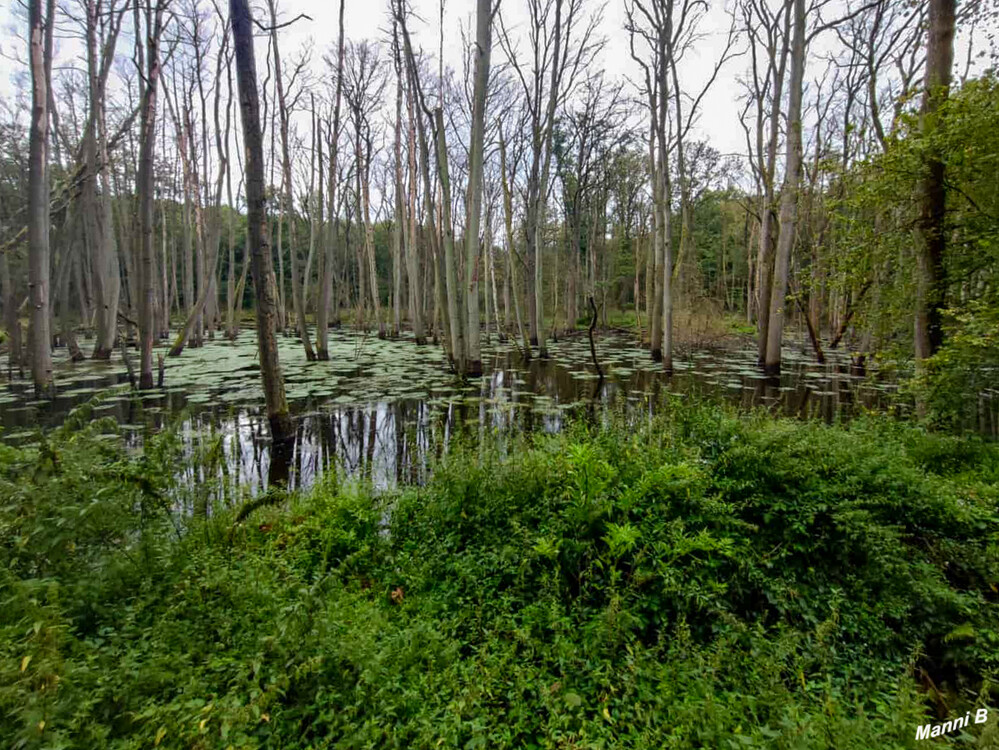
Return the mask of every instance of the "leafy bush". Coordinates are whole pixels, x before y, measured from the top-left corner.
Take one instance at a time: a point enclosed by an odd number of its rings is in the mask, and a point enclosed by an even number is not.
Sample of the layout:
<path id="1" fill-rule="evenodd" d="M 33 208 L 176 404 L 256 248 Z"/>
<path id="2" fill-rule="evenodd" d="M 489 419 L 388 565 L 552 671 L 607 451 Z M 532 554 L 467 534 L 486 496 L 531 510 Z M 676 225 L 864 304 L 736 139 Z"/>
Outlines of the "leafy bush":
<path id="1" fill-rule="evenodd" d="M 0 732 L 14 747 L 661 748 L 713 747 L 824 748 L 910 747 L 933 699 L 963 713 L 966 703 L 988 704 L 997 651 L 999 453 L 994 447 L 876 420 L 835 428 L 767 418 L 736 418 L 716 409 L 684 406 L 649 424 L 575 425 L 559 436 L 517 437 L 512 445 L 454 445 L 428 485 L 381 495 L 330 476 L 306 496 L 292 496 L 285 508 L 260 507 L 242 522 L 225 510 L 203 519 L 151 513 L 150 499 L 178 491 L 165 480 L 169 438 L 141 458 L 94 440 L 92 426 L 52 448 L 51 469 L 30 473 L 35 449 L 2 449 L 3 588 Z M 73 516 L 97 497 L 102 509 Z"/>
<path id="2" fill-rule="evenodd" d="M 964 308 L 949 311 L 948 336 L 943 347 L 927 361 L 924 369 L 912 384 L 912 391 L 927 405 L 927 415 L 933 425 L 953 430 L 958 429 L 986 432 L 999 429 L 999 391 L 995 388 L 999 379 L 999 303 L 993 302 L 973 301 Z"/>

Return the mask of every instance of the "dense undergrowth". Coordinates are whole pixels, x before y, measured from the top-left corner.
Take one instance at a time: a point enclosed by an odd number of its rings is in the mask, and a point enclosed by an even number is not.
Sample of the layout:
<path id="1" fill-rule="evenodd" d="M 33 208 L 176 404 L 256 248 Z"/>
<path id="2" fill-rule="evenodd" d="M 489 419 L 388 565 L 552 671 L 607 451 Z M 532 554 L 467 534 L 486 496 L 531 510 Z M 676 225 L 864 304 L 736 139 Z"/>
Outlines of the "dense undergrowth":
<path id="1" fill-rule="evenodd" d="M 525 437 L 495 445 L 454 445 L 428 486 L 377 496 L 362 485 L 327 479 L 311 493 L 256 510 L 237 524 L 235 508 L 202 520 L 174 516 L 176 443 L 168 434 L 150 440 L 144 455 L 127 454 L 84 409 L 38 448 L 0 447 L 0 742 L 4 747 L 97 748 L 333 747 L 340 748 L 876 748 L 915 747 L 916 725 L 997 702 L 992 685 L 999 659 L 999 450 L 971 439 L 936 436 L 902 424 L 861 420 L 846 428 L 728 414 L 715 407 L 673 405 L 650 425 L 574 426 L 559 436 Z M 985 747 L 997 736 L 995 710 L 989 720 L 949 739 Z"/>

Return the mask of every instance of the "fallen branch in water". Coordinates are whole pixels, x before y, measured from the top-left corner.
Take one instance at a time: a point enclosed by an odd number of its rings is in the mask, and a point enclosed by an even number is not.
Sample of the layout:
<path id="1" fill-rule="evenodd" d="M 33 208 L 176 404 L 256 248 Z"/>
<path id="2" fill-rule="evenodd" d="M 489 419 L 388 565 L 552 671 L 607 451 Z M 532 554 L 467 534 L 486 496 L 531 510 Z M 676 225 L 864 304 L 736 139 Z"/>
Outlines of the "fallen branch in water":
<path id="1" fill-rule="evenodd" d="M 134 367 L 128 355 L 127 348 L 127 336 L 120 336 L 120 344 L 122 359 L 126 366 L 130 383 L 132 388 L 136 389 L 136 379 Z"/>
<path id="2" fill-rule="evenodd" d="M 598 383 L 603 381 L 604 375 L 603 371 L 596 354 L 593 333 L 596 326 L 597 318 L 597 310 L 592 295 L 588 297 L 588 302 L 591 312 L 591 319 L 588 332 L 589 343 L 592 361 L 597 371 L 599 378 Z"/>
<path id="3" fill-rule="evenodd" d="M 819 364 L 825 364 L 826 358 L 821 346 L 819 335 L 812 322 L 810 315 L 803 302 L 800 295 L 794 294 L 793 296 L 797 306 L 803 317 L 806 324 L 808 335 L 817 360 Z"/>
<path id="4" fill-rule="evenodd" d="M 125 322 L 127 324 L 138 329 L 139 327 L 138 323 L 127 315 L 126 313 L 119 309 L 117 313 L 118 318 Z"/>

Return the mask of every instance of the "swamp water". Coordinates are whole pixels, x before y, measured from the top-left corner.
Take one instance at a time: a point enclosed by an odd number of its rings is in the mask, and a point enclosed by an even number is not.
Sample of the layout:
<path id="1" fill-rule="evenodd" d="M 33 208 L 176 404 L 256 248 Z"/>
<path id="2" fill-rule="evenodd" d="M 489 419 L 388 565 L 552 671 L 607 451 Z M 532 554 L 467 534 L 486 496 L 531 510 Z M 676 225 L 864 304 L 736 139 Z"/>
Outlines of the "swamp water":
<path id="1" fill-rule="evenodd" d="M 330 331 L 330 361 L 307 363 L 298 338 L 279 338 L 280 359 L 297 434 L 287 470 L 290 486 L 309 486 L 332 465 L 345 475 L 367 475 L 378 488 L 404 481 L 423 481 L 430 463 L 454 435 L 513 430 L 558 431 L 570 413 L 604 414 L 608 409 L 622 409 L 634 419 L 651 417 L 663 391 L 714 398 L 748 408 L 762 405 L 779 414 L 834 421 L 866 408 L 883 408 L 893 387 L 850 372 L 848 357 L 835 351 L 823 367 L 799 344 L 786 346 L 784 369 L 779 385 L 765 379 L 755 365 L 756 345 L 725 351 L 694 351 L 676 357 L 674 375 L 668 378 L 633 339 L 616 333 L 598 337 L 595 349 L 606 376 L 601 382 L 592 366 L 586 335 L 551 343 L 549 359 L 525 362 L 513 344 L 483 344 L 483 377 L 458 383 L 447 368 L 440 346 L 416 346 L 410 337 L 388 340 L 346 331 Z M 244 331 L 236 343 L 220 339 L 166 360 L 164 387 L 138 394 L 128 389 L 126 369 L 118 356 L 110 362 L 68 362 L 64 348 L 56 353 L 57 398 L 52 402 L 36 401 L 29 381 L 15 379 L 0 390 L 0 422 L 3 440 L 27 443 L 37 436 L 37 428 L 57 426 L 73 407 L 104 394 L 94 416 L 112 416 L 136 446 L 145 430 L 175 425 L 188 451 L 214 449 L 221 477 L 229 487 L 249 486 L 251 493 L 266 485 L 271 459 L 253 331 Z M 187 472 L 190 482 L 204 479 Z"/>

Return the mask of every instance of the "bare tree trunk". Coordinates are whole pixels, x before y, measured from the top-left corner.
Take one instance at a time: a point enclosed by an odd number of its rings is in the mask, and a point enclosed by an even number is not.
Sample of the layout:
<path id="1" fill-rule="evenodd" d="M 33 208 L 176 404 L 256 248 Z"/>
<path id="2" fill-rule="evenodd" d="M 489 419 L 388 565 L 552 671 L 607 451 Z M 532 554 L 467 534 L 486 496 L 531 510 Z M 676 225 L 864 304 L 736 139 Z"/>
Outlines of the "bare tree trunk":
<path id="1" fill-rule="evenodd" d="M 337 222 L 338 211 L 336 200 L 338 184 L 338 142 L 340 131 L 344 53 L 344 14 L 345 0 L 340 0 L 339 9 L 339 32 L 337 54 L 336 89 L 333 120 L 328 147 L 330 160 L 327 191 L 329 206 L 328 216 L 330 228 L 328 237 L 324 236 L 323 240 L 325 261 L 322 277 L 322 288 L 320 293 L 317 314 L 317 359 L 322 360 L 329 360 L 328 329 L 329 310 L 332 292 Z"/>
<path id="2" fill-rule="evenodd" d="M 256 302 L 257 327 L 261 374 L 272 438 L 275 443 L 287 442 L 294 434 L 288 408 L 279 360 L 275 328 L 276 306 L 276 292 L 272 262 L 268 244 L 263 154 L 251 18 L 248 0 L 230 0 L 230 15 L 236 63 L 242 125 L 246 157 L 246 180 L 248 248 L 252 260 Z"/>
<path id="3" fill-rule="evenodd" d="M 467 209 L 465 232 L 465 268 L 467 320 L 466 340 L 467 344 L 466 373 L 475 376 L 482 374 L 479 301 L 479 254 L 480 244 L 479 231 L 482 197 L 482 184 L 486 97 L 489 77 L 492 40 L 492 13 L 491 0 L 477 0 L 473 100 Z"/>
<path id="4" fill-rule="evenodd" d="M 543 330 L 543 271 L 542 267 L 543 245 L 543 233 L 546 220 L 547 196 L 557 104 L 562 93 L 562 79 L 566 72 L 567 60 L 562 50 L 564 33 L 571 31 L 576 8 L 574 4 L 569 5 L 569 16 L 563 30 L 563 0 L 555 0 L 555 16 L 553 30 L 553 52 L 543 142 L 543 162 L 537 194 L 536 222 L 534 227 L 535 259 L 534 271 L 535 325 L 537 329 L 539 356 L 546 359 L 548 353 Z M 568 40 L 564 41 L 568 51 Z"/>
<path id="5" fill-rule="evenodd" d="M 231 340 L 235 340 L 237 327 L 236 318 L 238 312 L 236 299 L 235 258 L 235 240 L 234 217 L 235 206 L 233 199 L 231 184 L 231 174 L 227 169 L 226 181 L 228 212 L 227 210 L 228 260 L 226 295 L 226 335 Z M 244 256 L 244 269 L 247 264 Z"/>
<path id="6" fill-rule="evenodd" d="M 658 231 L 657 227 L 658 215 L 653 207 L 651 220 L 650 233 L 645 255 L 645 269 L 644 292 L 646 315 L 649 321 L 649 337 L 650 348 L 655 345 L 656 339 L 653 334 L 654 329 L 659 328 L 661 333 L 661 317 L 657 324 L 655 312 L 660 304 L 656 302 L 655 291 L 657 284 L 656 279 L 657 237 Z M 653 172 L 653 184 L 655 179 Z"/>
<path id="7" fill-rule="evenodd" d="M 634 252 L 634 261 L 635 269 L 633 283 L 633 296 L 636 319 L 636 325 L 638 336 L 640 343 L 644 337 L 640 303 L 640 281 L 641 245 L 640 238 L 643 230 L 641 224 L 644 224 L 644 219 L 639 219 L 641 223 L 638 230 L 638 234 L 635 239 Z"/>
<path id="8" fill-rule="evenodd" d="M 183 275 L 183 308 L 190 310 L 193 306 L 195 297 L 194 276 L 195 254 L 194 245 L 192 237 L 192 215 L 190 191 L 185 188 L 184 203 L 182 217 L 183 224 L 182 237 L 182 253 L 184 270 Z"/>
<path id="9" fill-rule="evenodd" d="M 293 195 L 293 188 L 289 139 L 289 125 L 290 113 L 287 102 L 282 75 L 281 60 L 277 36 L 276 0 L 269 0 L 271 27 L 270 31 L 273 48 L 275 80 L 277 93 L 282 155 L 283 211 L 289 222 L 289 249 L 291 266 L 293 302 L 297 319 L 298 332 L 304 348 L 307 360 L 313 362 L 316 358 L 308 332 L 304 307 L 303 284 L 298 268 L 298 248 L 296 242 L 296 220 Z"/>
<path id="10" fill-rule="evenodd" d="M 772 376 L 780 375 L 782 338 L 785 317 L 791 253 L 797 229 L 797 206 L 802 164 L 802 129 L 801 116 L 805 54 L 805 0 L 794 0 L 794 35 L 792 44 L 788 110 L 787 115 L 786 162 L 784 182 L 781 197 L 780 228 L 774 265 L 774 280 L 771 294 L 766 356 L 764 367 L 765 373 Z"/>
<path id="11" fill-rule="evenodd" d="M 445 130 L 442 109 L 438 107 L 434 112 L 437 147 L 437 163 L 442 194 L 441 198 L 442 218 L 441 232 L 443 240 L 446 290 L 447 298 L 447 316 L 450 324 L 453 357 L 457 360 L 459 374 L 467 374 L 467 350 L 464 327 L 460 311 L 462 307 L 461 292 L 457 277 L 457 260 L 455 256 L 451 210 L 451 193 Z"/>
<path id="12" fill-rule="evenodd" d="M 668 270 L 664 273 L 664 260 L 668 238 L 664 223 L 665 218 L 669 213 L 668 204 L 664 209 L 663 205 L 666 201 L 664 183 L 661 175 L 663 168 L 660 162 L 666 158 L 665 154 L 656 155 L 656 145 L 657 130 L 653 128 L 650 150 L 650 162 L 652 171 L 653 191 L 654 233 L 651 267 L 652 289 L 652 305 L 650 331 L 650 352 L 652 360 L 657 362 L 662 361 L 663 323 L 663 302 L 668 296 L 664 291 L 664 282 L 670 275 Z M 591 271 L 592 276 L 591 287 L 595 295 L 595 265 Z M 657 105 L 652 104 L 652 117 L 657 120 L 656 109 Z"/>
<path id="13" fill-rule="evenodd" d="M 434 343 L 437 344 L 437 317 L 442 305 L 442 291 L 440 275 L 441 253 L 434 201 L 434 194 L 431 188 L 430 175 L 430 152 L 424 119 L 419 113 L 425 106 L 419 80 L 416 62 L 406 24 L 402 0 L 398 0 L 394 11 L 402 33 L 405 56 L 411 108 L 416 110 L 416 117 L 410 116 L 411 124 L 415 120 L 417 127 L 421 172 L 424 191 L 424 208 L 430 245 L 427 268 L 428 272 L 432 268 L 434 275 L 434 313 L 431 333 Z M 450 347 L 452 337 L 448 334 L 447 340 Z M 450 356 L 454 359 L 454 352 L 450 351 Z"/>
<path id="14" fill-rule="evenodd" d="M 765 365 L 769 333 L 775 249 L 774 181 L 777 150 L 780 131 L 780 110 L 789 44 L 791 18 L 790 7 L 795 0 L 784 0 L 783 21 L 783 30 L 780 35 L 781 43 L 779 50 L 771 44 L 768 49 L 769 57 L 768 77 L 772 87 L 766 162 L 764 166 L 763 183 L 764 190 L 757 262 L 757 278 L 756 301 L 758 310 L 757 333 L 758 364 Z M 773 28 L 776 34 L 779 27 L 775 24 Z M 757 134 L 762 135 L 761 128 Z"/>
<path id="15" fill-rule="evenodd" d="M 0 252 L 0 286 L 2 286 L 3 300 L 3 315 L 4 325 L 10 339 L 8 346 L 8 363 L 9 371 L 13 371 L 14 367 L 20 368 L 22 362 L 21 339 L 21 328 L 18 313 L 17 293 L 11 278 L 8 252 Z"/>
<path id="16" fill-rule="evenodd" d="M 434 299 L 431 328 L 433 341 L 435 345 L 439 342 L 438 334 L 442 332 L 446 351 L 452 365 L 456 360 L 451 332 L 450 322 L 446 312 L 444 285 L 444 260 L 440 237 L 436 235 L 431 252 L 434 277 L 433 291 Z"/>
<path id="17" fill-rule="evenodd" d="M 510 276 L 508 289 L 512 286 L 515 316 L 524 355 L 529 360 L 531 355 L 531 347 L 527 332 L 523 324 L 514 260 L 515 252 L 513 225 L 512 197 L 507 172 L 507 162 L 506 145 L 501 126 L 499 132 L 501 185 L 503 194 L 504 216 L 504 225 L 506 238 L 509 274 Z"/>
<path id="18" fill-rule="evenodd" d="M 495 259 L 493 253 L 493 213 L 495 201 L 491 198 L 488 206 L 485 233 L 484 254 L 487 279 L 486 308 L 487 344 L 489 340 L 489 326 L 491 320 L 493 330 L 502 341 L 503 336 L 498 319 L 498 306 L 497 287 L 495 275 Z"/>
<path id="19" fill-rule="evenodd" d="M 104 95 L 124 8 L 116 15 L 111 15 L 108 33 L 100 50 L 98 39 L 98 3 L 94 0 L 87 0 L 85 5 L 86 21 L 89 103 L 90 109 L 82 148 L 85 172 L 81 192 L 83 234 L 94 266 L 94 284 L 97 309 L 95 346 L 92 355 L 94 359 L 109 359 L 114 347 L 117 330 L 117 312 L 120 289 L 120 280 L 113 225 L 110 182 L 107 175 L 109 168 Z M 101 177 L 101 196 L 97 195 L 98 171 Z"/>
<path id="20" fill-rule="evenodd" d="M 312 149 L 310 168 L 310 243 L 304 278 L 303 298 L 307 310 L 309 303 L 309 291 L 312 265 L 314 258 L 317 265 L 317 286 L 321 285 L 323 276 L 325 261 L 323 250 L 324 221 L 325 215 L 324 176 L 321 123 L 315 107 L 314 97 L 311 97 Z M 317 240 L 320 246 L 319 255 L 315 253 Z M 318 181 L 316 174 L 318 168 Z"/>
<path id="21" fill-rule="evenodd" d="M 405 239 L 406 243 L 407 283 L 409 310 L 412 328 L 417 345 L 422 345 L 426 343 L 424 331 L 424 306 L 421 301 L 421 285 L 417 239 L 416 193 L 417 187 L 416 136 L 414 118 L 414 100 L 413 93 L 410 89 L 407 98 L 409 173 L 408 192 L 408 208 L 409 220 L 408 233 Z"/>
<path id="22" fill-rule="evenodd" d="M 670 190 L 667 183 L 662 189 L 664 197 L 660 209 L 663 215 L 662 224 L 662 240 L 663 249 L 661 273 L 662 277 L 662 344 L 661 357 L 664 371 L 668 374 L 673 373 L 673 302 L 672 291 L 673 269 L 673 259 L 670 224 L 671 219 L 670 210 Z M 660 167 L 660 180 L 666 182 L 665 174 L 668 167 L 664 162 Z M 665 162 L 665 151 L 660 159 Z"/>
<path id="23" fill-rule="evenodd" d="M 40 397 L 49 397 L 54 393 L 51 350 L 49 285 L 50 281 L 48 139 L 49 128 L 48 105 L 48 90 L 50 78 L 50 61 L 46 59 L 45 35 L 51 32 L 55 0 L 46 0 L 46 18 L 42 17 L 41 0 L 29 0 L 29 58 L 32 86 L 32 104 L 29 143 L 29 162 L 28 229 L 30 318 L 29 337 L 32 376 L 36 393 Z"/>
<path id="24" fill-rule="evenodd" d="M 205 255 L 208 242 L 206 235 L 205 206 L 201 193 L 208 190 L 208 186 L 199 172 L 198 166 L 194 122 L 192 118 L 193 99 L 189 97 L 184 101 L 183 112 L 184 130 L 187 135 L 180 138 L 180 144 L 187 143 L 186 150 L 181 149 L 182 158 L 185 164 L 189 188 L 192 194 L 195 236 L 194 274 L 196 279 L 197 298 L 193 296 L 189 302 L 189 312 L 196 318 L 192 328 L 191 345 L 198 348 L 203 345 L 204 323 L 203 317 L 204 302 L 199 306 L 197 300 L 204 296 L 207 284 Z M 193 97 L 193 89 L 188 92 Z M 207 155 L 203 161 L 207 162 Z"/>
<path id="25" fill-rule="evenodd" d="M 236 339 L 238 327 L 237 317 L 241 312 L 241 294 L 237 299 L 235 275 L 235 239 L 234 216 L 236 206 L 233 199 L 232 184 L 232 168 L 227 168 L 225 173 L 227 204 L 228 208 L 227 215 L 228 252 L 226 336 L 232 341 Z M 227 75 L 227 95 L 226 112 L 227 132 L 231 121 L 233 101 L 232 60 L 226 67 Z M 248 260 L 244 251 L 244 275 Z M 239 285 L 242 289 L 242 278 Z"/>
<path id="26" fill-rule="evenodd" d="M 67 212 L 65 221 L 56 243 L 63 248 L 62 256 L 57 263 L 56 281 L 53 287 L 55 291 L 52 307 L 56 309 L 61 334 L 72 362 L 83 361 L 85 357 L 78 345 L 73 324 L 70 300 L 71 270 L 75 267 L 81 253 L 82 235 L 77 226 L 78 216 L 75 208 L 70 208 Z"/>
<path id="27" fill-rule="evenodd" d="M 354 325 L 360 330 L 367 330 L 367 324 L 365 311 L 367 297 L 365 273 L 365 247 L 363 241 L 355 247 L 355 256 L 358 292 L 357 303 L 357 314 Z M 360 135 L 358 134 L 355 141 L 355 207 L 358 225 L 363 214 L 363 210 L 361 205 L 362 197 L 360 148 Z"/>
<path id="28" fill-rule="evenodd" d="M 140 343 L 140 364 L 139 389 L 149 389 L 154 386 L 152 349 L 155 337 L 155 325 L 154 316 L 156 273 L 154 238 L 154 176 L 156 108 L 160 73 L 159 44 L 162 28 L 162 18 L 165 2 L 158 0 L 155 5 L 146 9 L 146 69 L 141 110 L 140 154 L 137 181 L 139 205 L 139 232 L 140 238 L 138 316 Z"/>
<path id="29" fill-rule="evenodd" d="M 206 253 L 199 253 L 199 294 L 168 355 L 175 357 L 183 352 L 185 341 L 193 339 L 200 345 L 202 337 L 202 329 L 206 321 L 213 339 L 216 314 L 211 307 L 216 306 L 217 270 L 222 226 L 221 211 L 222 190 L 228 170 L 229 150 L 228 145 L 230 128 L 229 101 L 226 105 L 226 116 L 224 127 L 220 119 L 221 73 L 223 63 L 230 58 L 227 41 L 223 41 L 219 53 L 214 87 L 215 93 L 213 113 L 216 139 L 216 151 L 219 160 L 214 192 L 211 225 L 207 232 Z M 192 169 L 195 181 L 197 179 L 196 170 Z M 192 131 L 188 121 L 188 133 Z M 195 193 L 196 201 L 199 193 L 196 189 Z"/>
<path id="30" fill-rule="evenodd" d="M 161 302 L 160 307 L 160 327 L 158 331 L 158 337 L 162 339 L 169 337 L 170 327 L 170 299 L 168 273 L 169 266 L 168 247 L 168 235 L 166 209 L 165 201 L 161 201 L 160 221 L 161 227 L 161 239 L 158 286 L 158 296 Z"/>
<path id="31" fill-rule="evenodd" d="M 382 317 L 380 295 L 378 284 L 374 240 L 374 229 L 370 215 L 370 169 L 372 145 L 368 139 L 362 170 L 360 161 L 358 167 L 362 174 L 361 194 L 364 229 L 364 247 L 370 275 L 370 284 L 375 316 L 378 324 L 378 332 L 379 338 L 385 338 L 385 323 Z"/>
<path id="32" fill-rule="evenodd" d="M 504 257 L 503 266 L 503 323 L 501 336 L 501 340 L 506 340 L 506 337 L 512 329 L 510 309 L 511 311 L 511 279 L 513 264 L 512 253 L 509 249 Z"/>
<path id="33" fill-rule="evenodd" d="M 914 337 L 915 356 L 918 363 L 933 355 L 943 342 L 942 319 L 946 287 L 944 259 L 946 248 L 945 218 L 946 206 L 945 166 L 939 153 L 931 152 L 926 158 L 924 166 L 925 173 L 919 185 L 919 210 L 918 233 L 921 241 L 917 249 L 917 280 Z M 920 127 L 924 135 L 931 135 L 937 128 L 937 111 L 949 95 L 955 27 L 956 0 L 929 0 L 929 24 L 925 80 L 920 115 Z"/>
<path id="34" fill-rule="evenodd" d="M 180 288 L 178 280 L 179 251 L 175 237 L 173 244 L 173 250 L 170 254 L 170 306 L 171 312 L 180 313 Z"/>
<path id="35" fill-rule="evenodd" d="M 271 239 L 276 233 L 276 242 L 269 245 L 270 249 L 276 253 L 278 266 L 277 287 L 277 326 L 283 335 L 287 335 L 287 322 L 285 292 L 282 238 L 283 224 L 283 201 L 275 219 L 275 227 Z M 270 110 L 270 163 L 270 178 L 267 185 L 271 186 L 275 185 L 274 174 L 274 169 L 276 161 L 276 114 L 277 108 L 276 103 L 277 95 L 272 92 L 273 101 Z M 268 53 L 267 62 L 267 78 L 271 78 L 270 57 Z M 265 98 L 265 117 L 267 112 L 266 101 L 266 87 L 262 90 Z M 273 89 L 276 92 L 276 82 Z"/>
<path id="36" fill-rule="evenodd" d="M 403 216 L 401 211 L 396 213 L 396 219 L 393 223 L 392 258 L 392 326 L 390 334 L 394 338 L 399 336 L 401 329 L 401 304 L 402 278 L 403 234 L 404 230 L 401 224 Z"/>
<path id="37" fill-rule="evenodd" d="M 394 128 L 394 188 L 395 214 L 393 225 L 393 336 L 399 336 L 401 329 L 401 286 L 403 255 L 403 245 L 408 243 L 408 228 L 405 209 L 402 151 L 402 129 L 403 85 L 397 25 L 394 21 L 392 50 L 396 80 L 396 106 Z"/>

